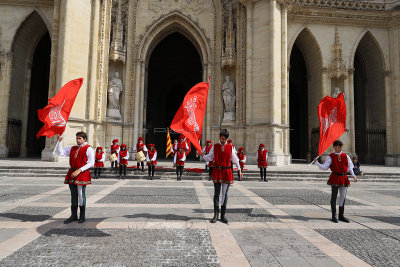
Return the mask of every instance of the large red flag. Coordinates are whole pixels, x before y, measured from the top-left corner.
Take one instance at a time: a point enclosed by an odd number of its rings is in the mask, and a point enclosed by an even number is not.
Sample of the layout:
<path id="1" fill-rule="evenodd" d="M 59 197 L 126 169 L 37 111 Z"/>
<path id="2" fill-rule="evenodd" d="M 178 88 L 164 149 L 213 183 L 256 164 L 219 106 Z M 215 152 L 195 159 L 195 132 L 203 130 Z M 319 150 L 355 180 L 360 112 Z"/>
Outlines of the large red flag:
<path id="1" fill-rule="evenodd" d="M 335 98 L 327 96 L 321 100 L 318 106 L 318 113 L 320 124 L 320 129 L 319 152 L 319 156 L 326 151 L 329 146 L 345 132 L 346 128 L 346 107 L 344 99 L 343 93 L 341 93 Z"/>
<path id="2" fill-rule="evenodd" d="M 202 155 L 201 151 L 201 147 L 199 141 L 201 138 L 202 131 L 204 118 L 206 107 L 209 88 L 209 83 L 203 82 L 192 87 L 186 95 L 181 106 L 175 115 L 170 127 L 173 130 L 180 133 L 189 139 L 189 140 L 194 146 L 198 152 Z"/>
<path id="3" fill-rule="evenodd" d="M 48 99 L 48 105 L 42 109 L 38 109 L 38 114 L 39 118 L 45 125 L 41 128 L 37 134 L 37 139 L 41 136 L 51 137 L 57 134 L 61 134 L 65 131 L 66 123 L 67 122 L 73 105 L 80 88 L 83 82 L 83 78 L 79 78 L 71 81 L 64 85 L 59 91 L 55 97 Z"/>

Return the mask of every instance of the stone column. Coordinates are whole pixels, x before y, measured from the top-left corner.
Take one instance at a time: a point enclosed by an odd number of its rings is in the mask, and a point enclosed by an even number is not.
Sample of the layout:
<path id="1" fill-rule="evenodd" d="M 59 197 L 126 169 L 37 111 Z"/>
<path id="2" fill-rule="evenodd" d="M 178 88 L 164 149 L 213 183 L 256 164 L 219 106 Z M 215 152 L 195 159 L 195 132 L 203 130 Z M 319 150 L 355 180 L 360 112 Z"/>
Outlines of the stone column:
<path id="1" fill-rule="evenodd" d="M 394 150 L 393 149 L 393 141 L 394 141 L 392 137 L 392 113 L 393 109 L 392 104 L 392 92 L 390 83 L 391 81 L 391 74 L 388 70 L 384 73 L 385 77 L 385 94 L 386 124 L 386 134 L 387 150 L 387 154 L 393 154 Z M 398 135 L 397 138 L 399 138 Z"/>
<path id="2" fill-rule="evenodd" d="M 0 107 L 0 158 L 7 158 L 8 154 L 7 140 L 8 120 L 8 116 L 9 98 L 10 90 L 11 76 L 12 64 L 13 56 L 11 52 L 5 52 L 4 55 L 3 61 L 1 64 L 1 74 L 2 78 L 0 81 L 0 99 L 2 104 Z"/>
<path id="3" fill-rule="evenodd" d="M 288 61 L 287 38 L 287 6 L 285 3 L 281 5 L 281 123 L 283 127 L 288 127 L 285 129 L 283 129 L 283 151 L 284 155 L 288 156 L 289 154 L 289 104 L 288 75 Z M 289 159 L 286 163 L 284 164 L 289 164 Z"/>
<path id="4" fill-rule="evenodd" d="M 139 61 L 136 62 L 136 66 L 135 89 L 135 96 L 134 115 L 134 130 L 133 143 L 135 144 L 139 136 L 139 108 L 140 88 L 140 81 L 141 73 L 140 75 L 141 69 L 141 62 Z"/>
<path id="5" fill-rule="evenodd" d="M 356 154 L 355 147 L 355 119 L 354 121 L 355 116 L 354 97 L 354 68 L 350 68 L 349 70 L 348 68 L 348 86 L 349 90 L 348 95 L 348 108 L 349 110 L 347 111 L 349 120 L 347 124 L 349 128 L 349 145 L 348 149 L 352 154 Z"/>
<path id="6" fill-rule="evenodd" d="M 253 1 L 241 1 L 246 7 L 246 17 L 247 21 L 246 26 L 247 26 L 246 33 L 246 40 L 247 38 L 246 47 L 246 117 L 245 115 L 246 120 L 245 124 L 252 124 L 252 75 L 253 53 Z"/>

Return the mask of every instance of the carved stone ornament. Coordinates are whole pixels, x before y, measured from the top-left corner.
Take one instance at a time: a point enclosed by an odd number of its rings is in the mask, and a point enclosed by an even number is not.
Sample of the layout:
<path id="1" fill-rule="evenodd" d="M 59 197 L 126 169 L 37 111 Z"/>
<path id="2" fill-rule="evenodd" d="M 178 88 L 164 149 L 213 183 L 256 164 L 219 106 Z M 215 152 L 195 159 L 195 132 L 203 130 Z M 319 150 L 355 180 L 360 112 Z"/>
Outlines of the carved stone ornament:
<path id="1" fill-rule="evenodd" d="M 292 3 L 294 5 L 304 6 L 317 7 L 336 8 L 345 9 L 368 10 L 385 10 L 386 8 L 386 4 L 382 1 L 383 2 L 378 2 L 361 0 L 357 1 L 331 0 L 293 0 Z"/>
<path id="2" fill-rule="evenodd" d="M 235 65 L 236 65 L 236 51 L 235 42 L 236 36 L 233 24 L 233 16 L 232 5 L 230 5 L 229 8 L 229 13 L 228 24 L 225 33 L 225 44 L 222 57 L 222 66 L 227 66 L 231 67 Z"/>
<path id="3" fill-rule="evenodd" d="M 126 47 L 124 35 L 124 29 L 126 29 L 126 27 L 124 27 L 124 22 L 122 19 L 122 5 L 121 0 L 118 0 L 117 6 L 118 5 L 116 14 L 115 21 L 112 22 L 112 38 L 110 48 L 110 60 L 115 61 L 120 61 L 123 63 L 127 62 L 126 61 Z"/>
<path id="4" fill-rule="evenodd" d="M 120 95 L 123 89 L 122 86 L 122 82 L 120 78 L 119 77 L 119 73 L 115 71 L 115 74 L 113 78 L 109 81 L 108 86 L 108 102 L 107 113 L 107 117 L 111 117 L 119 119 L 121 118 L 120 109 Z"/>
<path id="5" fill-rule="evenodd" d="M 152 12 L 153 18 L 170 11 L 175 10 L 180 10 L 196 17 L 200 15 L 205 9 L 205 5 L 204 0 L 148 0 L 148 10 Z"/>
<path id="6" fill-rule="evenodd" d="M 336 27 L 335 38 L 335 40 L 334 44 L 331 49 L 332 55 L 332 60 L 329 66 L 328 67 L 328 77 L 331 78 L 338 78 L 336 79 L 342 78 L 346 78 L 347 76 L 347 72 L 346 65 L 342 57 L 342 44 L 340 43 L 338 31 Z"/>

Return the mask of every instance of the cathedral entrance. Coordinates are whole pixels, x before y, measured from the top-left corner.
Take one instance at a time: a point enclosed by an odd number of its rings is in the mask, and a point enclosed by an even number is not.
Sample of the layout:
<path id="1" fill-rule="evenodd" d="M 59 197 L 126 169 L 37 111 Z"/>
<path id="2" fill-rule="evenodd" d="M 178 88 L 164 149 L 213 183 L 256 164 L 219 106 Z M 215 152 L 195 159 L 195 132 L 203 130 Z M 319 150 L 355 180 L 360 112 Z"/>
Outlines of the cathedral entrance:
<path id="1" fill-rule="evenodd" d="M 38 119 L 37 110 L 47 105 L 48 97 L 51 44 L 50 36 L 45 24 L 39 14 L 33 12 L 21 25 L 15 36 L 12 49 L 14 54 L 12 68 L 8 115 L 7 144 L 9 153 L 8 157 L 23 156 L 40 156 L 45 146 L 45 137 L 36 138 L 36 134 L 43 125 Z"/>
<path id="2" fill-rule="evenodd" d="M 145 113 L 146 122 L 145 126 L 146 132 L 146 144 L 153 143 L 157 148 L 159 160 L 165 158 L 166 139 L 167 127 L 169 127 L 187 92 L 196 84 L 202 81 L 202 65 L 199 53 L 190 40 L 180 33 L 176 32 L 169 35 L 159 42 L 152 52 L 148 64 L 148 74 L 145 104 L 146 103 Z M 172 142 L 179 137 L 179 133 L 171 133 Z M 192 151 L 189 156 L 195 158 L 195 150 L 192 146 Z"/>
<path id="3" fill-rule="evenodd" d="M 385 164 L 385 157 L 387 149 L 386 139 L 385 88 L 383 59 L 381 55 L 379 46 L 371 33 L 367 32 L 361 40 L 357 48 L 354 60 L 354 80 L 355 134 L 355 149 L 361 163 L 372 164 Z"/>
<path id="4" fill-rule="evenodd" d="M 308 107 L 308 92 L 307 71 L 307 67 L 304 58 L 296 44 L 295 43 L 292 50 L 290 60 L 289 89 L 289 93 L 290 105 L 289 109 L 290 115 L 290 150 L 293 160 L 307 160 L 308 144 L 308 111 L 306 107 Z"/>

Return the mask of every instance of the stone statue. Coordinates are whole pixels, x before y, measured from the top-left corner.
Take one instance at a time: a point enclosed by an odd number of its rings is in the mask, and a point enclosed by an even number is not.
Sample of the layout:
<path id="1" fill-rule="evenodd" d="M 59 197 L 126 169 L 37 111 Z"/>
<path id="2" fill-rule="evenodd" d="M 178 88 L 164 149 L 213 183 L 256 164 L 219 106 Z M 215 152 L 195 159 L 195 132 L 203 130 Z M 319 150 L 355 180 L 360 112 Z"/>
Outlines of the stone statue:
<path id="1" fill-rule="evenodd" d="M 108 84 L 108 101 L 107 116 L 110 117 L 121 118 L 120 111 L 120 105 L 119 103 L 120 95 L 123 89 L 122 86 L 122 82 L 120 78 L 119 77 L 119 73 L 117 72 L 116 71 L 114 77 L 112 77 Z"/>
<path id="2" fill-rule="evenodd" d="M 231 78 L 228 74 L 225 78 L 225 81 L 222 86 L 223 97 L 224 105 L 224 112 L 235 112 L 235 97 L 236 99 L 235 91 L 235 87 L 233 81 L 231 81 Z"/>
<path id="3" fill-rule="evenodd" d="M 335 87 L 332 91 L 331 93 L 331 97 L 336 98 L 337 98 L 337 97 L 341 92 L 342 94 L 342 92 L 339 87 Z"/>
<path id="4" fill-rule="evenodd" d="M 113 78 L 109 81 L 108 88 L 108 108 L 111 109 L 118 109 L 118 111 L 120 107 L 119 102 L 119 98 L 120 94 L 122 91 L 122 82 L 120 78 L 119 77 L 119 73 L 117 72 L 115 72 L 115 74 Z"/>

